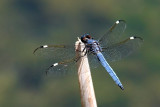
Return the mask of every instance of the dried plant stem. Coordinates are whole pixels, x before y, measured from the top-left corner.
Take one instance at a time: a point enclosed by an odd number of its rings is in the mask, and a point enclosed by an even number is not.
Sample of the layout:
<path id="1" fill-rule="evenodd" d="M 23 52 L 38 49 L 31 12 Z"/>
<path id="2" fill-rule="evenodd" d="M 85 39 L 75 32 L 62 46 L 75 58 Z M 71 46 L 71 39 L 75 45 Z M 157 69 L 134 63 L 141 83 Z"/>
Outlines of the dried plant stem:
<path id="1" fill-rule="evenodd" d="M 90 70 L 88 60 L 87 55 L 85 56 L 80 58 L 77 63 L 78 67 L 78 75 L 79 83 L 81 98 L 81 103 L 82 107 L 97 107 L 97 105 L 94 91 L 92 79 Z M 84 44 L 82 42 L 78 41 L 77 43 L 76 41 L 76 50 L 78 50 L 77 53 L 78 56 L 82 55 L 83 53 L 79 51 L 82 51 L 84 48 Z"/>

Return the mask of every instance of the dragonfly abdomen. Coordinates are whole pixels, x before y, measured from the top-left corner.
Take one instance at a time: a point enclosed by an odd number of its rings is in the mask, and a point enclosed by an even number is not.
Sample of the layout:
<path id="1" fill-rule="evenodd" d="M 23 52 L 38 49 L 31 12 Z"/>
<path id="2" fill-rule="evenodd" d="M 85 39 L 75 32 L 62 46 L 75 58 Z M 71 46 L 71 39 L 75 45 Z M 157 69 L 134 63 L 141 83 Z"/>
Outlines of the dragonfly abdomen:
<path id="1" fill-rule="evenodd" d="M 102 65 L 106 70 L 115 82 L 122 90 L 124 90 L 123 86 L 116 74 L 113 70 L 105 59 L 102 53 L 100 52 L 96 54 L 98 55 L 97 56 L 99 60 Z"/>

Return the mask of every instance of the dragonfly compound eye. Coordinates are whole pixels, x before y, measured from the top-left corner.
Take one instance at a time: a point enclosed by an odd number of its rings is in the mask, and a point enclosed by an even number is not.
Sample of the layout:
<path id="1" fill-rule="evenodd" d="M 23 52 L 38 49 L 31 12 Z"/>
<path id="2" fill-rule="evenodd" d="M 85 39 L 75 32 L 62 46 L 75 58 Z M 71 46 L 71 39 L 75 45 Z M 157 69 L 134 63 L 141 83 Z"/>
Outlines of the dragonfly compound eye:
<path id="1" fill-rule="evenodd" d="M 89 35 L 87 35 L 86 38 L 91 39 L 91 36 Z"/>
<path id="2" fill-rule="evenodd" d="M 81 36 L 81 40 L 83 43 L 87 43 L 87 40 L 92 38 L 89 34 L 85 34 Z"/>

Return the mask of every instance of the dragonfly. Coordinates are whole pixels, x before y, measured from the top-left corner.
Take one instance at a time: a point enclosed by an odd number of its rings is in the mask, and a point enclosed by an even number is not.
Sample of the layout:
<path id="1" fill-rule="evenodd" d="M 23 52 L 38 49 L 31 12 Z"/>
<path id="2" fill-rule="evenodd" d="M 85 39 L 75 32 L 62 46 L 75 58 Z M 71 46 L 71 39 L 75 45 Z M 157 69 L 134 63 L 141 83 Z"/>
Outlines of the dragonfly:
<path id="1" fill-rule="evenodd" d="M 117 20 L 104 35 L 99 37 L 99 39 L 94 39 L 90 34 L 86 34 L 88 33 L 82 35 L 81 38 L 82 44 L 83 42 L 85 46 L 83 50 L 84 53 L 86 53 L 82 56 L 77 57 L 76 55 L 75 55 L 69 59 L 54 63 L 46 70 L 46 74 L 48 73 L 50 69 L 53 69 L 59 66 L 63 66 L 67 67 L 67 64 L 74 62 L 75 63 L 82 57 L 88 55 L 93 55 L 109 74 L 117 85 L 123 90 L 124 90 L 124 88 L 120 80 L 108 62 L 112 61 L 116 61 L 121 59 L 129 55 L 139 48 L 141 45 L 143 40 L 142 38 L 137 36 L 133 36 L 125 38 L 122 35 L 126 28 L 126 22 L 123 20 Z M 55 51 L 54 57 L 58 57 L 56 55 L 60 53 L 65 53 L 66 51 L 66 50 L 70 52 L 68 55 L 70 54 L 74 54 L 69 50 L 73 50 L 74 47 L 72 45 L 71 47 L 67 45 L 43 45 L 35 49 L 33 53 L 35 54 L 38 50 L 52 48 L 54 53 Z M 63 57 L 68 57 L 66 56 L 60 55 L 61 59 L 63 59 Z M 60 49 L 59 53 L 56 52 L 58 48 L 59 51 Z"/>

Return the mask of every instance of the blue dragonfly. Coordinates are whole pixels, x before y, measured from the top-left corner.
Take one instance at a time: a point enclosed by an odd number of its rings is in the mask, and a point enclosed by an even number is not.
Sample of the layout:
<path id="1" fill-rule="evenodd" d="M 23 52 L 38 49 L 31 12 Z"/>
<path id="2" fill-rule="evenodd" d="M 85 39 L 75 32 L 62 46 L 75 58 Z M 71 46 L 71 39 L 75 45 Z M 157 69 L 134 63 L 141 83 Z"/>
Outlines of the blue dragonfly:
<path id="1" fill-rule="evenodd" d="M 142 43 L 143 39 L 141 37 L 133 36 L 123 39 L 123 37 L 122 35 L 124 31 L 126 28 L 126 22 L 123 20 L 117 20 L 106 33 L 97 40 L 93 39 L 93 37 L 89 34 L 85 34 L 81 36 L 81 40 L 84 44 L 85 46 L 83 50 L 84 54 L 85 52 L 84 56 L 87 55 L 91 55 L 95 56 L 95 57 L 105 69 L 109 74 L 117 85 L 123 90 L 124 90 L 124 88 L 120 80 L 114 71 L 109 64 L 108 61 L 116 61 L 121 59 L 127 56 L 137 49 L 138 48 L 139 48 Z M 46 74 L 48 73 L 50 69 L 56 70 L 58 70 L 54 68 L 58 67 L 61 68 L 62 66 L 66 68 L 69 63 L 77 62 L 82 56 L 77 57 L 71 50 L 75 50 L 73 46 L 65 45 L 44 45 L 35 49 L 33 53 L 35 54 L 39 49 L 45 49 L 52 48 L 54 53 L 54 57 L 60 57 L 62 59 L 68 57 L 70 54 L 72 57 L 66 60 L 61 61 L 53 64 L 46 70 Z M 68 56 L 61 54 L 61 56 L 56 56 L 57 54 L 58 53 L 67 53 Z"/>

